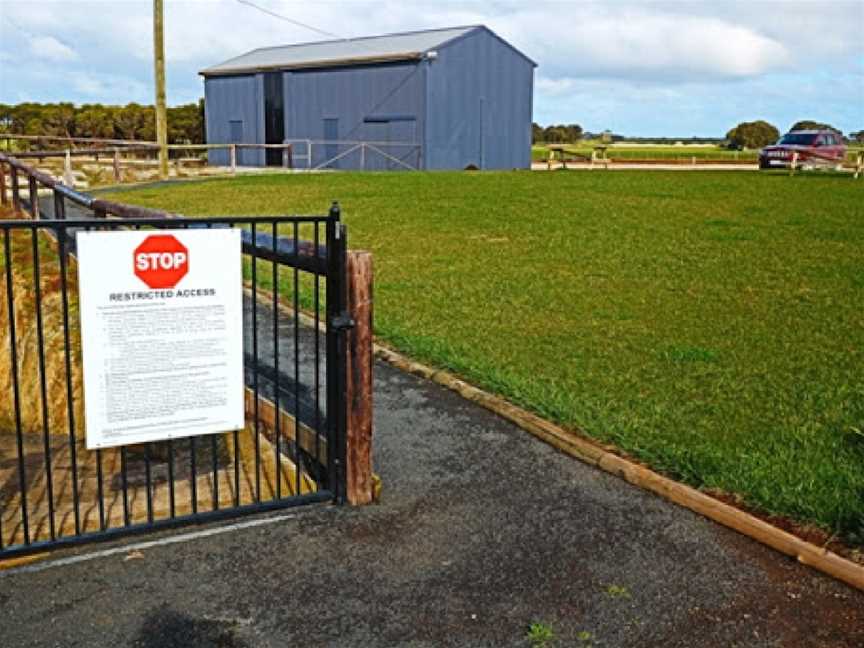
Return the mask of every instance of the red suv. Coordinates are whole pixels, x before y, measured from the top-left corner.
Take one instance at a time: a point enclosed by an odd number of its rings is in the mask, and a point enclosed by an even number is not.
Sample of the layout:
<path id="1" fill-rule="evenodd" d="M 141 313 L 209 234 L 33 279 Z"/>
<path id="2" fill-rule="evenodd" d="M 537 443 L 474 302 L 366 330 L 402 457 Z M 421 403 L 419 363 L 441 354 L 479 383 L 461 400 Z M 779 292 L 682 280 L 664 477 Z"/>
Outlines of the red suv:
<path id="1" fill-rule="evenodd" d="M 803 167 L 828 166 L 840 166 L 844 160 L 846 153 L 846 147 L 840 134 L 830 130 L 802 130 L 788 132 L 775 144 L 761 149 L 759 156 L 759 163 L 760 169 L 766 169 L 791 166 L 793 159 L 793 155 L 797 153 L 797 164 Z"/>

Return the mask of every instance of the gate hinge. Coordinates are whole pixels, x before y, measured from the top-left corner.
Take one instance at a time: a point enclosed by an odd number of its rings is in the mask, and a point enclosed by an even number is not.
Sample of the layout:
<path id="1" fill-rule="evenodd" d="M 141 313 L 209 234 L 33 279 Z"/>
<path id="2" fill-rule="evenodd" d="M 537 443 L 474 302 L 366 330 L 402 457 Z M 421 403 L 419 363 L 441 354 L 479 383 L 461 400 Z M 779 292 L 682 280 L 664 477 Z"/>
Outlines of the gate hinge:
<path id="1" fill-rule="evenodd" d="M 335 331 L 342 331 L 352 329 L 355 325 L 354 321 L 346 311 L 334 317 L 331 321 L 331 328 Z"/>

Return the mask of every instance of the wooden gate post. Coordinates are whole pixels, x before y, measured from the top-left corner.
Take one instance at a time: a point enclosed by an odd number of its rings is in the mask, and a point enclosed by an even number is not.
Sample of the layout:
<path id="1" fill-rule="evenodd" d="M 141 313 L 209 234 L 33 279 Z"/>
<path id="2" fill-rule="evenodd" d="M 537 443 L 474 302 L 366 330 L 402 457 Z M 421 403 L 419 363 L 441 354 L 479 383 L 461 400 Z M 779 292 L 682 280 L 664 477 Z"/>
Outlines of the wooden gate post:
<path id="1" fill-rule="evenodd" d="M 375 491 L 372 469 L 372 436 L 373 432 L 372 401 L 373 377 L 373 270 L 371 253 L 363 251 L 348 251 L 347 256 L 348 310 L 355 326 L 347 332 L 347 381 L 346 388 L 347 410 L 347 439 L 346 462 L 347 500 L 350 505 L 364 505 L 373 501 Z"/>

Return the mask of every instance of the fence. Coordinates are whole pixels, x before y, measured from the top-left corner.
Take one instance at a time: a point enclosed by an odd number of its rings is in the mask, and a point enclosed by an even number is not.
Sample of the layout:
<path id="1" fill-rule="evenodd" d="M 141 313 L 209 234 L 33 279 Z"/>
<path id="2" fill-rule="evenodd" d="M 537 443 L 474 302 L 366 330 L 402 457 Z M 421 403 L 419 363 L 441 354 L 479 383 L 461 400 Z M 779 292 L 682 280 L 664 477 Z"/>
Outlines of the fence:
<path id="1" fill-rule="evenodd" d="M 8 326 L 4 348 L 9 399 L 6 421 L 0 421 L 0 556 L 181 524 L 315 502 L 365 503 L 371 500 L 371 311 L 370 306 L 371 262 L 366 253 L 347 254 L 347 229 L 340 221 L 338 206 L 323 216 L 217 217 L 189 220 L 168 213 L 100 200 L 73 190 L 13 158 L 0 154 L 0 200 L 31 218 L 0 221 L 3 296 L 0 311 Z M 84 448 L 79 326 L 77 321 L 76 240 L 77 232 L 131 230 L 185 230 L 198 228 L 240 228 L 245 272 L 244 327 L 245 428 L 217 434 L 90 451 Z"/>
<path id="2" fill-rule="evenodd" d="M 136 173 L 144 173 L 147 169 L 158 170 L 159 145 L 154 142 L 92 138 L 80 138 L 56 136 L 30 136 L 0 133 L 0 141 L 5 141 L 7 153 L 11 154 L 11 141 L 23 141 L 28 150 L 14 152 L 14 157 L 21 160 L 32 159 L 41 163 L 56 157 L 62 160 L 62 173 L 65 184 L 72 186 L 74 179 L 73 160 L 78 159 L 79 170 L 88 167 L 98 166 L 101 160 L 110 160 L 113 183 L 119 183 Z M 171 144 L 167 146 L 170 163 L 177 176 L 205 166 L 210 158 L 214 164 L 229 168 L 231 174 L 236 174 L 238 167 L 245 163 L 259 167 L 257 156 L 249 157 L 246 152 L 278 150 L 281 168 L 294 168 L 292 144 L 286 142 L 281 144 L 237 143 L 213 144 Z M 53 143 L 64 142 L 69 148 L 29 148 L 31 144 Z M 75 144 L 82 144 L 83 148 L 75 148 Z"/>
<path id="3" fill-rule="evenodd" d="M 289 139 L 284 142 L 293 148 L 293 161 L 297 166 L 308 170 L 339 169 L 370 170 L 420 170 L 422 166 L 422 145 L 413 142 Z"/>

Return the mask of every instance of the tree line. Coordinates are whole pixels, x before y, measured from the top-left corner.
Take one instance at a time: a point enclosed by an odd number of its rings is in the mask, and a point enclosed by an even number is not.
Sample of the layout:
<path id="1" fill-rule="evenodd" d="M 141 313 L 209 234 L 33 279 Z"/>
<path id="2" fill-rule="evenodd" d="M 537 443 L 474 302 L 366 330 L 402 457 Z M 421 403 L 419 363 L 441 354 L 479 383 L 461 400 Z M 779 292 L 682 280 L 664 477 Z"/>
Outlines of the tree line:
<path id="1" fill-rule="evenodd" d="M 0 132 L 31 135 L 155 141 L 155 109 L 151 106 L 132 103 L 122 106 L 95 104 L 75 105 L 67 102 L 42 104 L 29 102 L 13 105 L 0 103 Z M 173 144 L 196 144 L 205 142 L 204 99 L 197 102 L 168 108 L 168 141 Z M 740 123 L 726 134 L 725 143 L 731 148 L 758 148 L 776 142 L 781 135 L 777 127 L 763 120 Z M 610 141 L 618 141 L 626 138 L 606 131 L 601 134 L 588 133 L 578 124 L 561 124 L 544 126 L 532 122 L 532 142 L 537 143 L 576 143 L 582 140 L 599 138 Z M 789 130 L 822 129 L 839 130 L 827 124 L 811 120 L 804 120 L 794 123 Z M 864 130 L 848 134 L 848 140 L 864 143 Z M 703 141 L 697 138 L 676 141 Z"/>
<path id="2" fill-rule="evenodd" d="M 694 143 L 715 142 L 733 149 L 756 149 L 776 142 L 781 134 L 777 127 L 763 120 L 744 122 L 729 130 L 724 138 L 660 138 L 657 142 L 685 141 Z M 619 141 L 623 139 L 638 141 L 656 141 L 649 138 L 627 138 L 606 131 L 599 135 L 585 132 L 579 124 L 541 126 L 532 122 L 532 143 L 576 143 L 584 139 L 602 138 L 611 141 Z M 840 130 L 828 124 L 812 120 L 801 120 L 792 125 L 789 130 L 831 130 L 843 135 Z M 864 130 L 848 133 L 847 141 L 864 143 Z"/>
<path id="3" fill-rule="evenodd" d="M 130 103 L 124 106 L 93 104 L 77 105 L 64 103 L 24 103 L 13 105 L 0 103 L 0 132 L 29 135 L 155 141 L 155 110 L 153 106 Z M 196 144 L 205 142 L 204 99 L 198 102 L 167 108 L 169 144 Z"/>

